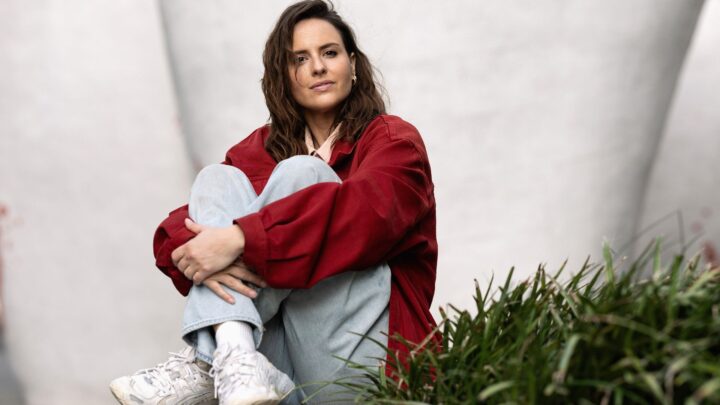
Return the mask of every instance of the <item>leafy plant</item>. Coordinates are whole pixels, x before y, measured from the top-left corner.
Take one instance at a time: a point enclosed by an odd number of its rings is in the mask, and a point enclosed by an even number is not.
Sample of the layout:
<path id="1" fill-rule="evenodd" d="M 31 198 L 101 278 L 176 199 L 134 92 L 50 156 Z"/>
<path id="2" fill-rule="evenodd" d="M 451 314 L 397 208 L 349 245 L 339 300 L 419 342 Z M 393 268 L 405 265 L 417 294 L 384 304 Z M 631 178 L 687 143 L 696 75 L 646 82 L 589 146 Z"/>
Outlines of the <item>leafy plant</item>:
<path id="1" fill-rule="evenodd" d="M 662 263 L 658 241 L 625 269 L 616 263 L 609 247 L 604 248 L 605 265 L 593 265 L 588 262 L 566 281 L 559 281 L 565 267 L 550 275 L 541 266 L 532 278 L 513 285 L 512 271 L 498 291 L 492 295 L 492 281 L 484 292 L 476 285 L 475 299 L 477 314 L 450 306 L 451 315 L 443 311 L 437 331 L 442 336 L 442 348 L 432 349 L 430 338 L 418 345 L 413 345 L 395 336 L 411 350 L 404 366 L 390 352 L 391 378 L 386 377 L 385 368 L 372 368 L 353 364 L 365 372 L 362 380 L 333 382 L 352 391 L 359 403 L 392 404 L 463 404 L 486 403 L 550 404 L 559 403 L 595 404 L 650 403 L 720 403 L 720 269 L 701 268 L 698 257 L 687 260 L 678 255 L 665 267 Z"/>

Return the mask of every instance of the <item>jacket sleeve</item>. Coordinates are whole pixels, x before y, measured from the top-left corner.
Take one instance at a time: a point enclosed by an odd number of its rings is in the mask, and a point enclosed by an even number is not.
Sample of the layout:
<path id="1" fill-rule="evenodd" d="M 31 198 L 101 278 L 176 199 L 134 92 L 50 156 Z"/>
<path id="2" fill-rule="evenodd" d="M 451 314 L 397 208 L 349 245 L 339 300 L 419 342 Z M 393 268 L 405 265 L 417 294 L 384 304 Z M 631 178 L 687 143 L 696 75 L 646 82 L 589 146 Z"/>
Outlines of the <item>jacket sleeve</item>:
<path id="1" fill-rule="evenodd" d="M 156 260 L 156 266 L 165 274 L 172 279 L 173 283 L 178 291 L 183 295 L 187 295 L 192 286 L 192 282 L 186 278 L 184 274 L 173 264 L 171 256 L 173 250 L 182 245 L 194 237 L 195 235 L 184 226 L 184 219 L 189 217 L 188 212 L 188 206 L 184 205 L 169 213 L 168 217 L 162 221 L 155 233 L 153 241 L 153 249 Z"/>
<path id="2" fill-rule="evenodd" d="M 341 183 L 319 183 L 296 192 L 287 197 L 269 204 L 258 212 L 235 220 L 246 234 L 246 244 L 242 259 L 274 288 L 309 288 L 321 280 L 344 271 L 361 270 L 392 258 L 390 254 L 401 252 L 404 238 L 434 204 L 429 164 L 420 135 L 408 124 L 401 136 L 379 136 L 368 144 L 357 158 L 362 160 L 355 172 Z"/>

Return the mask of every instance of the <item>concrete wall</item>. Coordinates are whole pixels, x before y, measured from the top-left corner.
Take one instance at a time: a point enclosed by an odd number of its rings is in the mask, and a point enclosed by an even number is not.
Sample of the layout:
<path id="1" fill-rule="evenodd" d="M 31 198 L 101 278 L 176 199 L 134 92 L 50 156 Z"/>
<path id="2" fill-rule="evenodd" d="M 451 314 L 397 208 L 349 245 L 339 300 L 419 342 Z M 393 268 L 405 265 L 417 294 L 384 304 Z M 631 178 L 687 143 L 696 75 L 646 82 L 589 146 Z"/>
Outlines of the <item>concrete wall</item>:
<path id="1" fill-rule="evenodd" d="M 157 5 L 145 0 L 126 1 L 4 0 L 0 6 L 0 201 L 8 208 L 2 224 L 3 291 L 7 310 L 6 341 L 12 363 L 30 404 L 106 404 L 112 402 L 107 385 L 111 378 L 163 360 L 168 351 L 182 346 L 178 334 L 182 301 L 154 269 L 150 242 L 156 224 L 173 207 L 186 200 L 192 174 L 179 130 Z"/>
<path id="2" fill-rule="evenodd" d="M 705 259 L 720 264 L 720 213 L 720 95 L 720 0 L 711 0 L 706 2 L 692 45 L 688 54 L 669 115 L 662 145 L 658 152 L 650 179 L 642 216 L 642 228 L 647 230 L 641 237 L 646 242 L 649 237 L 661 237 L 668 253 L 678 253 L 684 245 L 688 254 L 694 254 L 704 250 Z"/>
<path id="3" fill-rule="evenodd" d="M 5 0 L 0 7 L 0 201 L 8 210 L 1 227 L 9 353 L 30 404 L 110 403 L 107 384 L 113 377 L 155 364 L 180 345 L 178 333 L 182 301 L 153 266 L 150 245 L 153 229 L 168 210 L 184 202 L 195 168 L 223 159 L 225 150 L 267 119 L 260 88 L 262 46 L 273 24 L 289 1 L 247 3 L 224 0 L 105 1 Z M 477 2 L 466 0 L 446 4 L 429 1 L 336 1 L 339 12 L 355 27 L 360 43 L 383 74 L 393 112 L 418 126 L 428 146 L 436 185 L 440 258 L 435 308 L 448 302 L 470 306 L 473 277 L 486 284 L 492 272 L 501 280 L 513 264 L 521 277 L 530 275 L 541 261 L 554 269 L 567 257 L 576 269 L 589 253 L 596 257 L 604 238 L 618 247 L 634 236 L 652 163 L 658 148 L 677 78 L 703 1 L 650 0 L 590 2 L 567 0 Z M 706 79 L 699 78 L 687 111 L 714 95 L 700 91 Z M 716 205 L 717 176 L 696 200 Z M 652 177 L 675 184 L 673 173 Z M 712 128 L 699 140 L 710 145 Z M 705 45 L 707 54 L 718 36 Z"/>

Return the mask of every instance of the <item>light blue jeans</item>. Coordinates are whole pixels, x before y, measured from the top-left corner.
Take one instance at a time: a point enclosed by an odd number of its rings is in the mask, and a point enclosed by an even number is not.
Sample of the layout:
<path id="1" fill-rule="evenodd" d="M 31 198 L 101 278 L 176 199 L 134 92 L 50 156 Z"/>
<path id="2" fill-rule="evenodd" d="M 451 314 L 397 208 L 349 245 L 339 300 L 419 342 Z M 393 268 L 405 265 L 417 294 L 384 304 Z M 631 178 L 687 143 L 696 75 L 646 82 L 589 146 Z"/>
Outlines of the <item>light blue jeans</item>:
<path id="1" fill-rule="evenodd" d="M 386 262 L 375 267 L 359 271 L 342 273 L 319 282 L 310 289 L 295 290 L 264 288 L 254 300 L 228 289 L 237 302 L 233 305 L 221 299 L 205 286 L 193 286 L 188 296 L 183 321 L 183 340 L 195 347 L 198 358 L 211 364 L 216 344 L 211 326 L 229 320 L 243 321 L 253 326 L 254 340 L 259 349 L 275 366 L 293 379 L 304 390 L 299 395 L 311 394 L 321 387 L 312 383 L 328 382 L 341 378 L 351 378 L 360 372 L 348 367 L 341 358 L 368 365 L 375 365 L 387 355 L 384 349 L 366 337 L 387 344 L 390 269 Z M 197 176 L 192 188 L 189 204 L 189 215 L 196 222 L 204 225 L 222 227 L 231 225 L 234 219 L 258 211 L 267 204 L 285 197 L 299 190 L 320 182 L 342 182 L 335 172 L 320 158 L 308 156 L 295 156 L 278 163 L 262 192 L 258 197 L 246 175 L 240 170 L 232 166 L 216 164 L 205 167 Z M 322 390 L 318 398 L 337 403 L 336 388 Z"/>

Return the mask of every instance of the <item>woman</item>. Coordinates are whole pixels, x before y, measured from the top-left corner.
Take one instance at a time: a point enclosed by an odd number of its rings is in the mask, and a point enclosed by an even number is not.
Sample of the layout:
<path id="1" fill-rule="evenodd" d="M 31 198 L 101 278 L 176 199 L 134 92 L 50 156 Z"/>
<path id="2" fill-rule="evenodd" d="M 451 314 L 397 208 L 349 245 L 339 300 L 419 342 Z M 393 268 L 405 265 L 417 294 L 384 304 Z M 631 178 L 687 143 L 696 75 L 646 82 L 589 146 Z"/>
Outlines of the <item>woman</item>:
<path id="1" fill-rule="evenodd" d="M 384 104 L 375 83 L 371 64 L 356 44 L 351 28 L 322 0 L 298 2 L 284 11 L 265 45 L 262 86 L 271 120 L 228 151 L 224 164 L 208 166 L 199 173 L 192 188 L 189 204 L 170 213 L 157 230 L 154 242 L 156 264 L 188 299 L 183 321 L 183 339 L 191 346 L 158 366 L 112 382 L 111 389 L 121 403 L 212 403 L 214 391 L 222 404 L 278 403 L 284 396 L 290 404 L 310 395 L 325 395 L 325 400 L 339 400 L 311 383 L 351 377 L 357 373 L 337 357 L 368 365 L 387 354 L 372 338 L 403 354 L 405 346 L 386 336 L 398 334 L 410 342 L 421 342 L 435 325 L 429 310 L 434 290 L 437 252 L 433 187 L 426 150 L 417 129 L 397 117 L 385 115 Z"/>

